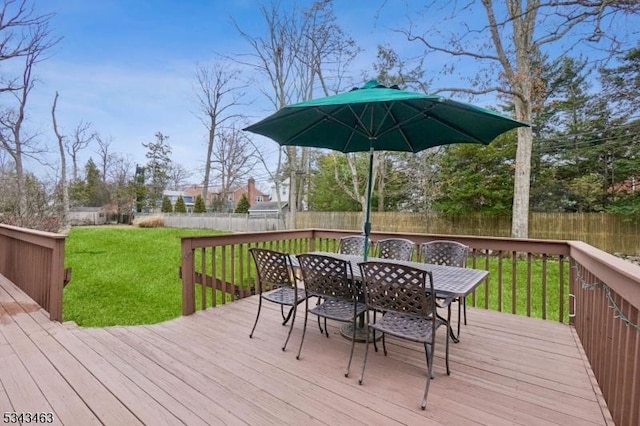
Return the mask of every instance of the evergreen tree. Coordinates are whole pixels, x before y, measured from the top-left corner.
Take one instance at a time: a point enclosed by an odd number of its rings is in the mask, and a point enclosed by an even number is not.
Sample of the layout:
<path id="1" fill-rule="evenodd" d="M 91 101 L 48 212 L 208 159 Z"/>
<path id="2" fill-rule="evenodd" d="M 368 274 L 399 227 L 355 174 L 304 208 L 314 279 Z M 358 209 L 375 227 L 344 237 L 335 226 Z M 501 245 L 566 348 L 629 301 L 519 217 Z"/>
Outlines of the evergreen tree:
<path id="1" fill-rule="evenodd" d="M 194 213 L 205 213 L 206 209 L 205 204 L 201 195 L 197 195 L 195 202 L 194 209 Z"/>
<path id="2" fill-rule="evenodd" d="M 445 148 L 442 155 L 438 172 L 438 177 L 441 184 L 441 190 L 434 202 L 434 208 L 439 211 L 450 214 L 486 213 L 495 214 L 509 214 L 512 207 L 511 203 L 513 195 L 513 160 L 515 156 L 516 144 L 516 132 L 509 132 L 500 136 L 490 144 L 486 146 L 475 144 L 462 144 L 450 145 Z"/>
<path id="3" fill-rule="evenodd" d="M 169 171 L 171 167 L 171 148 L 167 141 L 168 137 L 159 132 L 156 133 L 156 142 L 144 143 L 142 144 L 147 150 L 146 156 L 148 160 L 145 171 L 148 182 L 148 188 L 147 192 L 148 200 L 148 205 L 152 210 L 157 208 L 161 202 L 163 192 L 166 188 L 169 177 Z"/>
<path id="4" fill-rule="evenodd" d="M 251 207 L 250 204 L 249 200 L 246 194 L 242 194 L 242 196 L 239 201 L 235 210 L 235 213 L 248 213 L 249 208 Z"/>
<path id="5" fill-rule="evenodd" d="M 145 176 L 146 172 L 145 167 L 136 166 L 136 171 L 133 184 L 135 196 L 136 208 L 136 212 L 142 212 L 145 205 L 146 194 L 147 192 L 145 184 Z"/>
<path id="6" fill-rule="evenodd" d="M 177 213 L 186 213 L 186 206 L 184 200 L 182 196 L 178 196 L 177 200 L 176 201 L 174 211 Z"/>
<path id="7" fill-rule="evenodd" d="M 169 198 L 167 195 L 164 195 L 162 201 L 162 205 L 161 212 L 165 213 L 169 213 L 173 212 L 173 207 Z"/>

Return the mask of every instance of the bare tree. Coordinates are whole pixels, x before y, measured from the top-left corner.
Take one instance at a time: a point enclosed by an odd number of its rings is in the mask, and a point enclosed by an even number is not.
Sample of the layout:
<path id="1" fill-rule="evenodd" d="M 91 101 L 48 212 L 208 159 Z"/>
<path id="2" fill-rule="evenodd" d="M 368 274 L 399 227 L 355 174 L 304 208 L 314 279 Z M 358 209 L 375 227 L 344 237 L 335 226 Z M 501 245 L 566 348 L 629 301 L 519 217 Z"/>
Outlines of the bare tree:
<path id="1" fill-rule="evenodd" d="M 268 78 L 269 88 L 261 88 L 262 93 L 269 99 L 276 110 L 289 104 L 313 98 L 318 85 L 323 95 L 341 89 L 346 64 L 354 57 L 357 51 L 352 40 L 346 37 L 339 25 L 333 11 L 333 4 L 331 0 L 315 1 L 308 10 L 301 10 L 294 6 L 286 11 L 278 3 L 272 3 L 268 6 L 261 5 L 260 10 L 266 24 L 266 32 L 261 36 L 254 36 L 242 28 L 234 21 L 237 31 L 251 46 L 252 53 L 236 56 L 237 61 L 252 68 Z M 308 167 L 309 157 L 307 148 L 303 149 L 300 157 L 298 147 L 289 146 L 284 149 L 286 154 L 286 165 L 274 175 L 281 177 L 275 181 L 276 191 L 280 198 L 280 185 L 287 176 L 290 181 L 289 203 L 290 219 L 289 227 L 295 227 L 295 216 L 303 198 L 304 179 L 300 182 L 298 178 Z"/>
<path id="2" fill-rule="evenodd" d="M 72 162 L 72 178 L 74 182 L 79 181 L 78 166 L 78 155 L 80 151 L 88 147 L 91 142 L 96 138 L 96 132 L 91 131 L 91 123 L 80 121 L 73 131 L 71 137 L 65 140 L 65 148 Z"/>
<path id="3" fill-rule="evenodd" d="M 107 171 L 112 202 L 115 202 L 120 218 L 125 215 L 129 223 L 134 207 L 135 190 L 134 179 L 134 175 L 136 168 L 136 163 L 130 155 L 124 156 L 117 154 L 111 156 L 110 166 Z"/>
<path id="4" fill-rule="evenodd" d="M 228 122 L 241 117 L 239 113 L 234 113 L 235 107 L 240 106 L 241 99 L 244 95 L 243 90 L 246 85 L 240 83 L 238 70 L 231 69 L 228 65 L 221 62 L 209 67 L 199 65 L 196 72 L 196 84 L 194 88 L 199 109 L 199 115 L 202 122 L 207 129 L 207 151 L 205 159 L 205 164 L 202 195 L 203 200 L 207 200 L 212 164 L 212 155 L 219 131 Z"/>
<path id="5" fill-rule="evenodd" d="M 57 140 L 60 158 L 60 175 L 59 186 L 62 193 L 62 206 L 59 210 L 59 214 L 61 222 L 62 229 L 66 231 L 69 229 L 69 212 L 70 206 L 68 184 L 66 173 L 66 162 L 64 138 L 59 131 L 56 118 L 56 108 L 59 95 L 56 91 L 51 111 L 53 129 Z"/>
<path id="6" fill-rule="evenodd" d="M 184 188 L 184 187 L 188 182 L 192 175 L 192 173 L 182 165 L 174 162 L 172 162 L 169 167 L 167 174 L 167 189 L 172 190 L 178 191 Z"/>
<path id="7" fill-rule="evenodd" d="M 5 62 L 22 64 L 17 66 L 2 66 L 3 70 L 14 68 L 20 69 L 19 77 L 4 73 L 0 77 L 0 95 L 4 95 L 0 104 L 4 106 L 0 111 L 0 147 L 11 157 L 16 169 L 15 175 L 18 200 L 18 225 L 22 217 L 28 214 L 28 202 L 26 198 L 25 173 L 23 161 L 24 157 L 36 157 L 45 150 L 38 146 L 34 135 L 26 135 L 23 128 L 26 116 L 26 108 L 29 95 L 35 84 L 33 72 L 36 64 L 45 58 L 45 53 L 60 40 L 52 37 L 49 28 L 52 14 L 36 15 L 33 6 L 29 6 L 28 1 L 4 0 L 0 6 L 0 64 Z"/>
<path id="8" fill-rule="evenodd" d="M 107 183 L 107 175 L 111 165 L 113 163 L 115 154 L 111 151 L 111 145 L 114 140 L 112 136 L 102 137 L 97 131 L 94 136 L 94 137 L 98 145 L 97 151 L 93 151 L 99 156 L 99 162 L 98 166 L 101 172 L 102 178 L 103 183 Z"/>
<path id="9" fill-rule="evenodd" d="M 240 129 L 234 128 L 226 129 L 219 135 L 218 142 L 212 154 L 212 168 L 216 173 L 221 185 L 221 191 L 222 195 L 225 200 L 231 189 L 241 181 L 253 170 L 258 161 L 256 157 L 255 148 L 247 136 Z"/>
<path id="10" fill-rule="evenodd" d="M 450 11 L 448 22 L 438 21 L 437 27 L 419 32 L 414 23 L 403 31 L 409 40 L 421 43 L 425 49 L 425 57 L 435 53 L 449 55 L 452 60 L 443 71 L 450 74 L 455 68 L 455 61 L 459 60 L 461 66 L 479 70 L 477 74 L 469 77 L 470 87 L 439 87 L 434 92 L 455 92 L 473 95 L 496 93 L 506 97 L 513 105 L 516 119 L 529 122 L 532 118 L 532 109 L 541 72 L 535 66 L 536 54 L 545 46 L 565 40 L 569 50 L 579 44 L 598 43 L 614 50 L 618 48 L 620 41 L 604 28 L 614 23 L 618 14 L 640 12 L 640 2 L 623 0 L 504 0 L 504 6 L 497 7 L 493 0 L 482 0 L 481 5 L 474 1 L 446 3 Z M 528 237 L 529 188 L 530 184 L 532 140 L 532 129 L 520 127 L 518 131 L 518 143 L 515 164 L 515 180 L 513 206 L 512 237 Z M 479 15 L 477 7 L 482 7 L 486 20 L 472 27 L 460 16 L 466 13 Z M 431 9 L 439 8 L 442 3 L 432 1 L 426 6 L 427 13 L 434 14 Z"/>

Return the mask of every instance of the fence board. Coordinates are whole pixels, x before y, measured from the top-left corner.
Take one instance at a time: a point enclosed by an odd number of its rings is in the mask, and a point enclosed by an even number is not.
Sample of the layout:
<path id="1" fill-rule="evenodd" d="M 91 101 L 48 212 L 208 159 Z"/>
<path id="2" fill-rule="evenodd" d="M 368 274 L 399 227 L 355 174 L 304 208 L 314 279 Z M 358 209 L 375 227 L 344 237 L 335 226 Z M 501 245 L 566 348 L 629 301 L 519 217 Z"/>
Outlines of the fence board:
<path id="1" fill-rule="evenodd" d="M 529 238 L 538 239 L 571 240 L 580 240 L 610 253 L 621 253 L 629 255 L 640 255 L 640 217 L 632 218 L 626 216 L 604 213 L 545 213 L 531 212 L 529 220 Z M 451 215 L 402 212 L 373 212 L 371 218 L 373 230 L 381 232 L 407 232 L 454 235 L 467 235 L 509 237 L 511 233 L 511 217 L 478 214 L 462 215 Z M 298 212 L 296 218 L 296 229 L 316 228 L 335 229 L 362 229 L 362 212 Z"/>

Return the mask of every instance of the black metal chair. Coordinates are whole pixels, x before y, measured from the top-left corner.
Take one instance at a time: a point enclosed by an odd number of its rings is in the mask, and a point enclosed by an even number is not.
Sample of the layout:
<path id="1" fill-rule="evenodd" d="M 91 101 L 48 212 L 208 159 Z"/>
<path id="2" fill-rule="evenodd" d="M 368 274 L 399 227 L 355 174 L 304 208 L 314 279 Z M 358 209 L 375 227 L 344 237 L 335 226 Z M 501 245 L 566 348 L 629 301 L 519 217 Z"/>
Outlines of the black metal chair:
<path id="1" fill-rule="evenodd" d="M 420 259 L 425 263 L 450 266 L 462 267 L 466 267 L 469 249 L 469 247 L 459 242 L 447 240 L 437 240 L 420 244 Z M 458 303 L 458 322 L 456 340 L 460 334 L 461 312 L 461 307 L 464 313 L 464 324 L 467 325 L 466 300 L 464 297 L 455 299 Z M 446 297 L 446 295 L 436 295 L 439 297 Z"/>
<path id="2" fill-rule="evenodd" d="M 292 331 L 295 320 L 297 305 L 304 301 L 306 297 L 305 292 L 297 287 L 290 257 L 288 254 L 266 249 L 252 248 L 248 250 L 250 251 L 255 262 L 257 274 L 256 275 L 258 287 L 259 299 L 259 303 L 257 315 L 251 332 L 249 337 L 252 338 L 260 315 L 263 299 L 280 305 L 284 326 L 291 319 L 290 328 L 282 349 L 285 350 Z M 289 307 L 289 312 L 285 315 L 285 306 Z"/>
<path id="3" fill-rule="evenodd" d="M 365 236 L 359 235 L 354 235 L 340 238 L 337 252 L 341 254 L 355 255 L 364 256 L 364 248 Z M 372 244 L 370 239 L 368 246 L 370 248 Z"/>
<path id="4" fill-rule="evenodd" d="M 344 377 L 348 377 L 354 351 L 357 317 L 366 311 L 366 305 L 359 300 L 359 286 L 352 280 L 353 275 L 351 264 L 346 261 L 329 256 L 310 254 L 302 254 L 297 256 L 302 274 L 306 296 L 305 307 L 305 316 L 302 337 L 297 357 L 299 359 L 303 345 L 309 313 L 324 319 L 324 333 L 328 339 L 327 319 L 343 322 L 351 322 L 353 331 L 350 355 Z M 310 309 L 308 299 L 311 297 L 319 297 L 319 302 Z"/>
<path id="5" fill-rule="evenodd" d="M 359 264 L 363 276 L 366 307 L 366 326 L 383 333 L 383 345 L 385 357 L 387 353 L 385 336 L 389 335 L 424 344 L 428 373 L 421 408 L 425 410 L 430 381 L 433 377 L 433 363 L 435 348 L 435 334 L 437 329 L 443 325 L 448 329 L 448 323 L 437 314 L 432 273 L 392 262 L 364 262 Z M 367 332 L 367 343 L 359 383 L 362 384 L 366 365 L 369 347 L 369 337 Z M 449 333 L 446 332 L 446 373 L 450 375 L 449 362 Z M 370 311 L 382 312 L 377 319 L 371 320 Z"/>
<path id="6" fill-rule="evenodd" d="M 389 238 L 387 239 L 378 240 L 376 244 L 377 250 L 377 257 L 381 258 L 411 261 L 415 245 L 414 241 L 402 238 Z"/>

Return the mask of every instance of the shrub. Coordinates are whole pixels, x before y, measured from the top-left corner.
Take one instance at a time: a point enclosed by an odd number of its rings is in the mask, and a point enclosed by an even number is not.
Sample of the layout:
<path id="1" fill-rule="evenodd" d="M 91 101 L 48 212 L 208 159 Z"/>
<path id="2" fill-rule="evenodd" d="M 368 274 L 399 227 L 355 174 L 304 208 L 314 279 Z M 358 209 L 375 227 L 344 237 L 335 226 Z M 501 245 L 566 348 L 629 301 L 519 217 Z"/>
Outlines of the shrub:
<path id="1" fill-rule="evenodd" d="M 251 207 L 248 198 L 246 194 L 243 194 L 240 200 L 239 200 L 236 208 L 235 213 L 248 213 L 249 208 Z"/>
<path id="2" fill-rule="evenodd" d="M 194 213 L 205 213 L 206 209 L 205 204 L 201 195 L 197 195 L 195 202 L 194 209 Z"/>
<path id="3" fill-rule="evenodd" d="M 133 225 L 143 228 L 155 228 L 164 226 L 164 218 L 161 216 L 156 215 L 152 216 L 148 216 L 133 220 Z"/>
<path id="4" fill-rule="evenodd" d="M 179 196 L 177 199 L 174 210 L 177 213 L 186 213 L 186 206 L 184 200 L 182 196 Z"/>
<path id="5" fill-rule="evenodd" d="M 169 213 L 173 212 L 173 207 L 169 198 L 167 195 L 164 195 L 162 201 L 162 203 L 161 212 L 165 213 Z"/>

